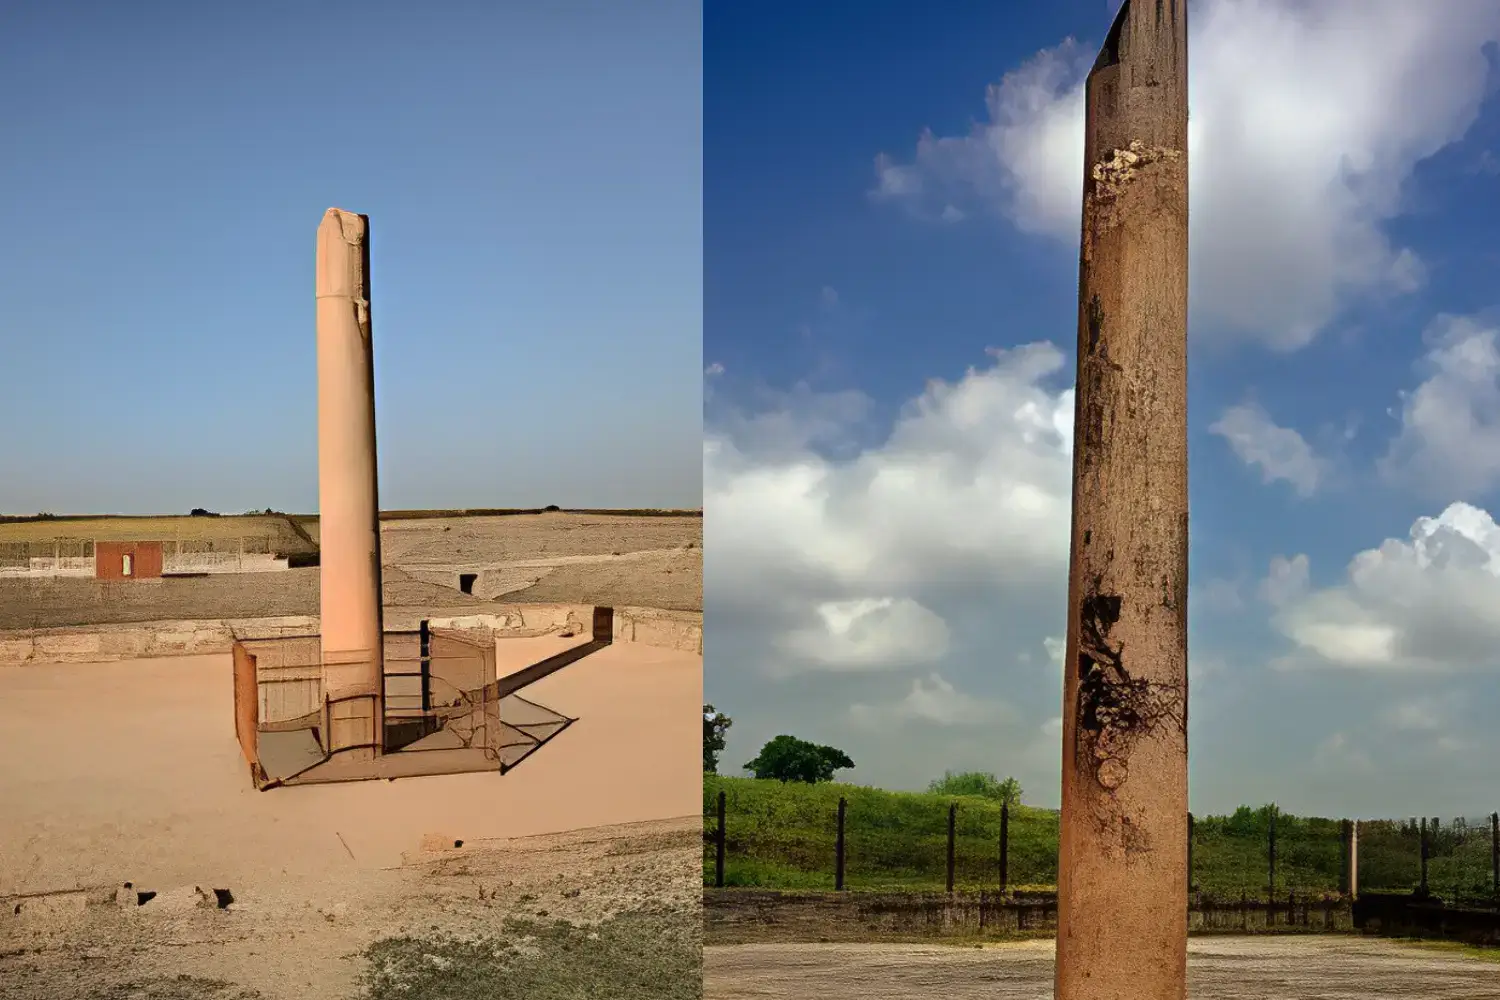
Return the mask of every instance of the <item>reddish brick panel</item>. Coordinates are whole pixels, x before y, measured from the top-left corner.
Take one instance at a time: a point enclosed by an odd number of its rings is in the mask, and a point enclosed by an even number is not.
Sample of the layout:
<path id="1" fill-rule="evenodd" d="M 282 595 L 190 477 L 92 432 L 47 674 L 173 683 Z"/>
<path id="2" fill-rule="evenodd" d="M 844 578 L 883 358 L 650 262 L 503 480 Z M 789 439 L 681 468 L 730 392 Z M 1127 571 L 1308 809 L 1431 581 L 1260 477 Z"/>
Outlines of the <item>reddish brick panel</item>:
<path id="1" fill-rule="evenodd" d="M 252 773 L 258 770 L 258 680 L 256 658 L 241 644 L 235 643 L 233 647 L 234 703 L 236 733 L 245 758 L 252 768 Z"/>
<path id="2" fill-rule="evenodd" d="M 144 542 L 122 542 L 96 541 L 96 578 L 105 580 L 148 579 L 161 577 L 163 568 L 162 544 L 158 541 Z M 128 554 L 132 557 L 132 572 L 130 577 L 125 576 L 123 570 L 123 557 Z"/>

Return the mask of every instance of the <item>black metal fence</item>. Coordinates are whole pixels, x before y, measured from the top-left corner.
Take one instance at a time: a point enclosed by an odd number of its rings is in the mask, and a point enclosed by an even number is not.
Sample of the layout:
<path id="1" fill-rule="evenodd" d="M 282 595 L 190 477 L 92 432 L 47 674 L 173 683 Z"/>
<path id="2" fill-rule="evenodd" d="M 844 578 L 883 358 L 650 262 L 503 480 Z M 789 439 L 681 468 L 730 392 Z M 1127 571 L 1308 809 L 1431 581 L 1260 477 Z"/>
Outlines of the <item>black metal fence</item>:
<path id="1" fill-rule="evenodd" d="M 1050 891 L 1056 884 L 1058 813 L 971 799 L 950 802 L 938 813 L 931 804 L 856 788 L 834 800 L 811 789 L 782 796 L 737 796 L 738 783 L 729 790 L 706 785 L 704 884 L 719 887 L 927 892 L 994 891 L 1011 894 Z M 1240 914 L 1254 907 L 1276 907 L 1347 894 L 1351 888 L 1432 896 L 1453 903 L 1490 906 L 1500 903 L 1500 815 L 1443 822 L 1435 818 L 1361 821 L 1298 817 L 1267 807 L 1216 817 L 1187 817 L 1189 887 L 1200 904 L 1216 901 Z"/>

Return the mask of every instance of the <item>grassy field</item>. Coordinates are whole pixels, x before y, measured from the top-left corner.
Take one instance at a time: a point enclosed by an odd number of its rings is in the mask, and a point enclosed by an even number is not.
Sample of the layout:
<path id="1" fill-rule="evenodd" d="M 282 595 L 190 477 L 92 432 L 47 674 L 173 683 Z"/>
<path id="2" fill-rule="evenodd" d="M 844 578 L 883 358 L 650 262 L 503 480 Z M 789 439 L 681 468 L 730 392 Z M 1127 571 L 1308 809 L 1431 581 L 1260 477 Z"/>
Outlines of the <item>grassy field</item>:
<path id="1" fill-rule="evenodd" d="M 889 791 L 833 783 L 814 785 L 706 775 L 704 785 L 705 832 L 715 830 L 716 797 L 721 789 L 726 795 L 726 885 L 792 889 L 833 889 L 837 804 L 846 798 L 846 887 L 852 890 L 943 891 L 946 875 L 948 806 L 956 803 L 955 885 L 962 889 L 996 888 L 999 883 L 1000 805 L 989 799 Z M 1219 897 L 1265 897 L 1269 879 L 1268 848 L 1272 809 L 1243 807 L 1232 816 L 1196 817 L 1193 851 L 1193 881 L 1202 892 Z M 1340 820 L 1281 814 L 1276 817 L 1277 847 L 1276 893 L 1335 893 L 1340 887 L 1342 856 Z M 1430 889 L 1445 900 L 1477 902 L 1491 900 L 1491 849 L 1489 823 L 1444 821 L 1433 838 L 1428 872 Z M 1420 840 L 1407 821 L 1362 821 L 1360 828 L 1360 887 L 1366 890 L 1409 891 L 1420 879 Z M 1022 806 L 1011 809 L 1008 829 L 1009 887 L 1044 890 L 1055 887 L 1059 818 L 1055 811 Z M 704 883 L 713 884 L 713 846 L 705 838 Z"/>
<path id="2" fill-rule="evenodd" d="M 233 540 L 241 538 L 264 538 L 270 551 L 286 554 L 316 553 L 317 547 L 294 519 L 286 515 L 251 514 L 204 517 L 180 516 L 108 516 L 0 517 L 0 545 L 39 545 L 36 555 L 51 554 L 45 548 L 57 539 L 114 541 Z"/>
<path id="3" fill-rule="evenodd" d="M 449 937 L 384 939 L 365 951 L 368 970 L 363 986 L 363 1000 L 394 1000 L 419 997 L 425 1000 L 566 1000 L 586 997 L 601 1000 L 695 1000 L 702 997 L 701 922 L 696 914 L 642 912 L 617 915 L 590 929 L 560 921 L 549 924 L 510 922 L 493 938 L 472 941 Z"/>
<path id="4" fill-rule="evenodd" d="M 654 517 L 702 517 L 702 509 L 602 509 L 562 508 L 554 506 L 541 508 L 502 508 L 382 510 L 379 515 L 382 520 L 518 515 L 552 513 Z M 174 522 L 187 515 L 34 514 L 27 515 L 0 514 L 0 524 L 20 524 L 41 525 L 43 533 L 52 533 L 48 526 L 63 523 L 127 521 L 137 523 L 145 521 Z M 272 512 L 238 514 L 212 514 L 205 517 L 220 518 L 237 518 L 270 516 L 291 518 L 297 521 L 317 522 L 319 514 Z"/>
<path id="5" fill-rule="evenodd" d="M 702 509 L 579 509 L 550 507 L 546 508 L 509 508 L 383 510 L 378 514 L 381 521 L 536 515 L 550 513 L 596 515 L 627 517 L 677 517 L 702 518 Z M 304 525 L 316 525 L 320 519 L 318 514 L 288 514 L 297 523 Z"/>

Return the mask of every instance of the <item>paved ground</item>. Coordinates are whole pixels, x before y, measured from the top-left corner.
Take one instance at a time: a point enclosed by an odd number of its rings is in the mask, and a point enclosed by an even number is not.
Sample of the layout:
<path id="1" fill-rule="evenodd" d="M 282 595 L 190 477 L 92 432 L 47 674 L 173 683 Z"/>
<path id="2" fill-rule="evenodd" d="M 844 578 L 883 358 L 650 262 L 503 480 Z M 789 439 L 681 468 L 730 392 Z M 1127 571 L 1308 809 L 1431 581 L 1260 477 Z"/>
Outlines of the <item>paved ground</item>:
<path id="1" fill-rule="evenodd" d="M 970 948 L 918 945 L 748 945 L 705 948 L 705 999 L 710 1000 L 822 1000 L 827 997 L 859 997 L 865 1000 L 970 1000 L 1051 1000 L 1054 946 L 1050 940 Z M 1406 1000 L 1495 1000 L 1500 997 L 1500 962 L 1369 939 L 1338 937 L 1213 937 L 1190 941 L 1189 994 L 1195 1000 L 1366 1000 L 1385 997 Z"/>
<path id="2" fill-rule="evenodd" d="M 382 522 L 386 607 L 484 608 L 490 602 L 569 603 L 648 607 L 693 611 L 702 609 L 702 518 L 555 514 L 421 519 Z M 319 570 L 310 569 L 117 583 L 75 578 L 32 580 L 0 578 L 0 629 L 173 620 L 317 615 L 319 599 Z M 465 595 L 456 588 L 460 571 L 478 574 L 474 595 Z"/>

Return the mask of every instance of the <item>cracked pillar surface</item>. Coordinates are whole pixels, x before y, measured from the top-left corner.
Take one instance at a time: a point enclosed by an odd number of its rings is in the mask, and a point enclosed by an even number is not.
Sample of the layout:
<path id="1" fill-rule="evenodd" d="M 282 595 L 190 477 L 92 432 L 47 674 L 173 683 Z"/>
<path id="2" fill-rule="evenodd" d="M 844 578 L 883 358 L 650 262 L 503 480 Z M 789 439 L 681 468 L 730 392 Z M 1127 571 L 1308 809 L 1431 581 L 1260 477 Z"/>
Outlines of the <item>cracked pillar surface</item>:
<path id="1" fill-rule="evenodd" d="M 1057 953 L 1055 995 L 1060 1000 L 1179 1000 L 1186 996 L 1187 913 L 1187 619 L 1188 503 L 1186 406 L 1188 217 L 1186 0 L 1125 0 L 1087 81 L 1071 552 L 1065 681 Z"/>
<path id="2" fill-rule="evenodd" d="M 338 209 L 327 210 L 318 229 L 316 263 L 321 645 L 327 708 L 327 749 L 359 759 L 379 754 L 383 736 L 383 623 L 369 283 L 370 271 L 368 218 Z"/>

